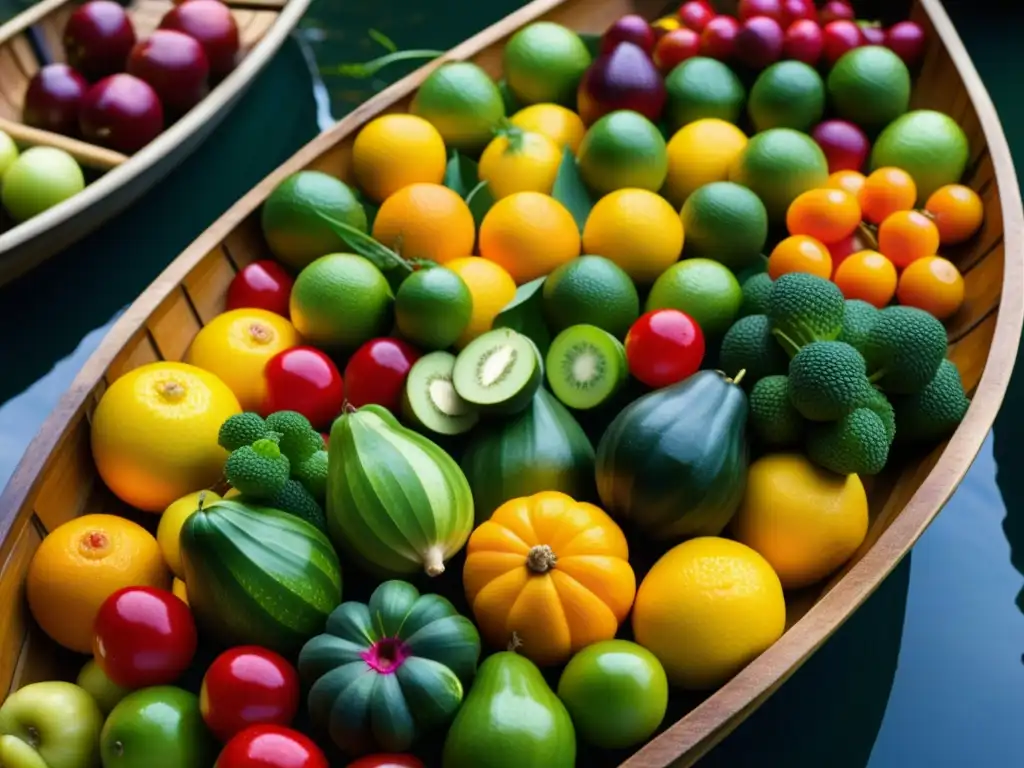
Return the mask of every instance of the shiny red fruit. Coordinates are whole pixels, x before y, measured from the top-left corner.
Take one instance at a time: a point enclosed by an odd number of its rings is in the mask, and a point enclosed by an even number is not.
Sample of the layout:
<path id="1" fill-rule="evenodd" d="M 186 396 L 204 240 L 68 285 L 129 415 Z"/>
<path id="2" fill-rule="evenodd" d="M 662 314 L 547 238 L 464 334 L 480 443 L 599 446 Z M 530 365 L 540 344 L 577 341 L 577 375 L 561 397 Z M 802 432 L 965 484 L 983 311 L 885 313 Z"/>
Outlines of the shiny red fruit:
<path id="1" fill-rule="evenodd" d="M 295 730 L 275 725 L 254 725 L 235 735 L 227 744 L 218 757 L 214 768 L 330 768 L 326 757 L 312 740 Z"/>
<path id="2" fill-rule="evenodd" d="M 885 45 L 886 39 L 886 31 L 878 23 L 858 23 L 866 45 Z"/>
<path id="3" fill-rule="evenodd" d="M 285 659 L 273 651 L 257 646 L 240 646 L 224 652 L 214 660 L 204 675 L 200 691 L 200 709 L 205 723 L 217 738 L 225 742 L 251 725 L 263 724 L 290 725 L 298 710 L 300 695 L 300 682 L 295 668 Z"/>
<path id="4" fill-rule="evenodd" d="M 832 66 L 843 55 L 849 51 L 861 46 L 866 43 L 861 27 L 854 22 L 847 20 L 831 21 L 823 27 L 823 34 L 824 42 L 823 55 L 827 65 Z"/>
<path id="5" fill-rule="evenodd" d="M 381 754 L 366 756 L 348 764 L 345 768 L 424 768 L 424 764 L 417 758 L 411 755 L 395 754 Z"/>
<path id="6" fill-rule="evenodd" d="M 851 122 L 839 119 L 831 119 L 818 124 L 811 133 L 812 137 L 822 149 L 827 160 L 829 174 L 844 170 L 861 171 L 867 160 L 871 147 L 869 139 L 862 129 Z"/>
<path id="7" fill-rule="evenodd" d="M 102 604 L 96 618 L 93 643 L 93 650 L 97 664 L 112 682 L 123 687 L 139 688 L 173 683 L 189 667 L 197 647 L 197 631 L 191 612 L 185 603 L 169 591 L 145 587 L 127 587 L 112 594 Z"/>
<path id="8" fill-rule="evenodd" d="M 660 72 L 666 75 L 680 63 L 699 54 L 700 50 L 700 34 L 686 27 L 682 27 L 665 34 L 659 41 L 654 50 L 653 59 Z"/>
<path id="9" fill-rule="evenodd" d="M 755 16 L 744 21 L 735 39 L 734 56 L 737 61 L 755 70 L 761 70 L 778 61 L 782 55 L 784 40 L 783 30 L 778 22 L 768 16 Z"/>
<path id="10" fill-rule="evenodd" d="M 290 317 L 289 302 L 294 280 L 277 262 L 269 259 L 254 262 L 246 266 L 233 279 L 228 289 L 225 309 L 230 310 L 241 308 L 258 308 L 273 312 L 287 318 Z"/>
<path id="11" fill-rule="evenodd" d="M 352 406 L 358 408 L 371 403 L 382 405 L 397 415 L 400 411 L 404 385 L 410 369 L 420 356 L 420 352 L 404 341 L 391 338 L 379 338 L 368 341 L 353 354 L 346 367 L 343 375 L 345 383 L 345 400 Z"/>
<path id="12" fill-rule="evenodd" d="M 783 16 L 781 22 L 784 28 L 797 21 L 803 19 L 818 21 L 818 12 L 813 0 L 782 0 L 782 12 Z"/>
<path id="13" fill-rule="evenodd" d="M 678 14 L 681 21 L 686 27 L 697 32 L 702 32 L 708 23 L 717 15 L 713 8 L 703 0 L 692 0 L 684 3 L 680 8 Z"/>
<path id="14" fill-rule="evenodd" d="M 649 54 L 653 50 L 655 43 L 655 33 L 648 21 L 641 16 L 634 14 L 629 14 L 620 18 L 609 27 L 602 37 L 601 46 L 601 53 L 607 53 L 623 42 L 630 42 L 636 45 Z"/>
<path id="15" fill-rule="evenodd" d="M 344 399 L 343 380 L 336 366 L 328 356 L 314 347 L 301 346 L 283 350 L 269 360 L 263 370 L 267 383 L 267 399 L 262 410 L 264 416 L 280 411 L 296 411 L 307 417 L 315 429 L 329 429 L 334 420 L 341 412 Z"/>
<path id="16" fill-rule="evenodd" d="M 735 18 L 728 16 L 718 16 L 707 23 L 701 34 L 701 55 L 724 61 L 732 57 L 735 47 L 735 41 L 740 29 L 740 24 Z"/>
<path id="17" fill-rule="evenodd" d="M 822 29 L 816 22 L 809 20 L 799 20 L 789 26 L 785 33 L 783 44 L 783 58 L 801 61 L 811 66 L 816 66 L 822 56 L 824 45 L 824 38 Z"/>
<path id="18" fill-rule="evenodd" d="M 837 20 L 855 20 L 855 12 L 851 5 L 845 0 L 830 0 L 823 5 L 820 11 L 820 19 L 822 23 L 826 23 Z"/>
<path id="19" fill-rule="evenodd" d="M 688 315 L 676 309 L 661 309 L 648 312 L 640 317 L 629 330 L 625 342 L 625 350 L 630 373 L 642 383 L 655 388 L 665 387 L 683 380 L 699 370 L 705 351 L 705 340 L 701 327 Z"/>
<path id="20" fill-rule="evenodd" d="M 169 11 L 161 21 L 160 28 L 182 32 L 196 39 L 203 48 L 209 62 L 210 75 L 219 78 L 225 76 L 235 67 L 237 56 L 240 46 L 238 27 L 229 8 L 219 0 L 187 0 Z"/>
<path id="21" fill-rule="evenodd" d="M 205 53 L 198 41 L 188 35 L 171 30 L 156 30 L 149 38 L 137 44 L 130 54 L 127 71 L 150 84 L 157 93 L 161 101 L 169 111 L 179 113 L 185 112 L 200 101 L 208 91 L 209 63 Z"/>
<path id="22" fill-rule="evenodd" d="M 142 148 L 162 132 L 164 125 L 164 112 L 157 94 L 148 84 L 132 75 L 122 73 L 109 76 L 95 84 L 87 93 L 80 108 L 79 119 L 80 130 L 83 136 L 94 143 L 129 154 Z"/>
<path id="23" fill-rule="evenodd" d="M 43 67 L 32 77 L 25 95 L 23 111 L 23 122 L 33 127 L 70 136 L 78 134 L 78 118 L 81 103 L 89 89 L 89 84 L 83 76 L 67 64 L 55 63 Z"/>
<path id="24" fill-rule="evenodd" d="M 782 0 L 740 0 L 737 13 L 739 19 L 742 21 L 755 17 L 760 16 L 771 18 L 778 22 L 782 21 L 783 15 Z"/>
<path id="25" fill-rule="evenodd" d="M 67 21 L 63 35 L 63 45 L 68 64 L 92 81 L 123 71 L 130 52 L 136 41 L 135 32 L 123 6 L 111 0 L 93 0 L 77 8 Z"/>
<path id="26" fill-rule="evenodd" d="M 900 57 L 908 67 L 912 67 L 920 63 L 924 55 L 926 44 L 926 36 L 924 30 L 918 23 L 911 21 L 903 21 L 895 24 L 885 32 L 884 44 Z"/>

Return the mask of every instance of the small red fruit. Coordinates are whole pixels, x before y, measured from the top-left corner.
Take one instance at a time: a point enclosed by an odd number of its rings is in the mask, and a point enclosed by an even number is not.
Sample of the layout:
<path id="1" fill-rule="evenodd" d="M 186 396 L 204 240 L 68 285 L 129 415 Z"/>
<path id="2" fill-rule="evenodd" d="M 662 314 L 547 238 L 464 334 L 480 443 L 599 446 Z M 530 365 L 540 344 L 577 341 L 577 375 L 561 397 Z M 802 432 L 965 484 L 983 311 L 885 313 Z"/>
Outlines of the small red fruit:
<path id="1" fill-rule="evenodd" d="M 136 41 L 135 32 L 124 8 L 112 0 L 93 0 L 77 8 L 68 19 L 63 34 L 63 45 L 68 63 L 92 82 L 123 70 L 129 54 Z"/>
<path id="2" fill-rule="evenodd" d="M 688 28 L 682 27 L 667 33 L 660 39 L 655 48 L 653 57 L 655 64 L 663 74 L 667 74 L 681 62 L 698 55 L 700 51 L 700 34 Z"/>
<path id="3" fill-rule="evenodd" d="M 264 370 L 267 386 L 267 399 L 262 410 L 264 416 L 280 411 L 295 411 L 305 416 L 315 429 L 329 428 L 342 409 L 344 398 L 343 380 L 333 361 L 321 350 L 308 346 L 300 346 L 281 351 L 268 361 Z"/>
<path id="4" fill-rule="evenodd" d="M 791 24 L 802 19 L 818 21 L 818 12 L 813 0 L 782 0 L 782 18 L 781 23 L 785 29 Z"/>
<path id="5" fill-rule="evenodd" d="M 919 64 L 924 55 L 926 44 L 926 36 L 924 31 L 918 23 L 911 21 L 901 21 L 886 30 L 884 44 L 899 56 L 909 68 Z"/>
<path id="6" fill-rule="evenodd" d="M 699 33 L 703 31 L 709 22 L 717 16 L 713 8 L 703 0 L 692 0 L 684 3 L 680 8 L 678 14 L 681 21 L 686 27 Z"/>
<path id="7" fill-rule="evenodd" d="M 732 58 L 735 48 L 735 41 L 740 29 L 740 24 L 735 18 L 728 16 L 718 16 L 707 23 L 701 34 L 701 55 L 724 61 Z"/>
<path id="8" fill-rule="evenodd" d="M 228 289 L 225 309 L 230 310 L 241 308 L 259 308 L 276 313 L 286 318 L 290 317 L 289 302 L 294 280 L 276 261 L 267 259 L 254 262 L 243 268 L 233 279 Z"/>
<path id="9" fill-rule="evenodd" d="M 214 768 L 330 768 L 327 758 L 312 740 L 298 731 L 277 725 L 265 724 L 250 726 L 233 737 L 226 745 L 218 757 Z"/>
<path id="10" fill-rule="evenodd" d="M 884 45 L 886 40 L 886 32 L 878 23 L 858 22 L 862 34 L 866 45 Z"/>
<path id="11" fill-rule="evenodd" d="M 203 48 L 208 60 L 211 75 L 218 78 L 226 75 L 234 68 L 240 45 L 238 28 L 230 9 L 219 0 L 187 0 L 169 11 L 161 21 L 160 28 L 182 32 L 196 39 Z"/>
<path id="12" fill-rule="evenodd" d="M 837 20 L 855 20 L 855 12 L 851 5 L 845 0 L 828 0 L 820 10 L 820 19 L 822 23 L 827 23 Z"/>
<path id="13" fill-rule="evenodd" d="M 705 340 L 701 327 L 688 315 L 675 309 L 661 309 L 648 312 L 640 317 L 632 326 L 626 336 L 625 349 L 629 369 L 633 376 L 646 385 L 656 388 L 665 387 L 683 380 L 699 370 L 705 351 Z"/>
<path id="14" fill-rule="evenodd" d="M 646 19 L 636 14 L 629 14 L 620 18 L 609 27 L 602 37 L 601 52 L 606 54 L 623 42 L 630 42 L 636 45 L 650 55 L 655 45 L 655 32 Z"/>
<path id="15" fill-rule="evenodd" d="M 366 756 L 348 764 L 346 768 L 424 768 L 423 763 L 417 758 L 411 755 L 397 754 L 381 754 Z"/>
<path id="16" fill-rule="evenodd" d="M 128 64 L 128 72 L 150 84 L 157 93 L 164 106 L 171 112 L 185 112 L 200 101 L 208 91 L 209 62 L 203 49 L 197 40 L 183 33 L 165 29 L 158 29 L 147 39 L 138 43 L 132 50 Z"/>
<path id="17" fill-rule="evenodd" d="M 864 45 L 866 41 L 860 26 L 853 21 L 845 20 L 838 20 L 827 23 L 823 28 L 824 46 L 823 53 L 826 63 L 831 67 L 843 55 L 849 51 Z"/>
<path id="18" fill-rule="evenodd" d="M 80 106 L 90 86 L 83 76 L 67 64 L 55 63 L 43 67 L 32 77 L 25 95 L 23 113 L 23 119 L 26 124 L 41 129 L 72 136 L 77 134 Z"/>
<path id="19" fill-rule="evenodd" d="M 768 16 L 755 16 L 744 21 L 739 32 L 736 36 L 734 54 L 738 61 L 756 70 L 761 70 L 778 61 L 782 55 L 784 39 L 783 29 L 778 22 Z"/>
<path id="20" fill-rule="evenodd" d="M 869 139 L 862 129 L 847 120 L 833 119 L 822 122 L 814 128 L 811 134 L 823 151 L 827 159 L 829 174 L 844 170 L 860 171 L 866 162 L 871 147 Z"/>
<path id="21" fill-rule="evenodd" d="M 404 386 L 409 371 L 421 354 L 405 341 L 392 338 L 379 338 L 368 341 L 353 354 L 346 367 L 343 376 L 345 383 L 345 399 L 349 405 L 358 408 L 371 403 L 382 405 L 397 415 L 400 410 Z"/>
<path id="22" fill-rule="evenodd" d="M 92 86 L 81 103 L 79 114 L 79 125 L 83 137 L 97 144 L 130 154 L 142 148 L 162 132 L 164 125 L 164 113 L 160 100 L 151 86 L 142 80 L 129 74 L 119 73 L 105 78 Z"/>
<path id="23" fill-rule="evenodd" d="M 790 25 L 785 33 L 783 45 L 783 58 L 801 61 L 811 66 L 816 66 L 822 55 L 824 44 L 823 32 L 819 24 L 811 20 L 799 20 Z"/>
<path id="24" fill-rule="evenodd" d="M 169 591 L 146 587 L 127 587 L 111 594 L 100 607 L 95 623 L 93 650 L 97 664 L 112 682 L 122 687 L 139 688 L 173 683 L 189 667 L 197 647 L 197 631 L 191 612 L 185 603 Z"/>
<path id="25" fill-rule="evenodd" d="M 781 23 L 783 16 L 782 0 L 740 0 L 737 13 L 738 17 L 741 21 L 745 21 L 751 18 L 759 16 L 769 17 L 776 21 Z"/>

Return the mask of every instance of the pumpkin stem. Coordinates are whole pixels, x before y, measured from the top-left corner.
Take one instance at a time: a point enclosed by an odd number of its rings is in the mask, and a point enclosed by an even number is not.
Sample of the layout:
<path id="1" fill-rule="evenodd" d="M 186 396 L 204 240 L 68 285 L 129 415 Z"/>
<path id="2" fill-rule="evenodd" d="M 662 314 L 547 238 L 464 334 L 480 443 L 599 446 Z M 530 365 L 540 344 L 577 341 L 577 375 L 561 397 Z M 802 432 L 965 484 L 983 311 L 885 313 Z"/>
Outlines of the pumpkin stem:
<path id="1" fill-rule="evenodd" d="M 440 548 L 434 547 L 424 553 L 424 569 L 427 575 L 431 577 L 435 577 L 441 575 L 445 570 L 445 566 L 443 560 L 443 553 Z"/>
<path id="2" fill-rule="evenodd" d="M 532 571 L 536 573 L 544 573 L 555 567 L 558 558 L 549 545 L 536 545 L 531 548 L 527 557 L 527 567 Z"/>
<path id="3" fill-rule="evenodd" d="M 197 511 L 202 511 L 206 496 L 206 491 L 204 490 L 200 492 L 197 502 Z"/>
<path id="4" fill-rule="evenodd" d="M 745 376 L 746 374 L 746 369 L 742 369 L 730 380 L 734 385 L 739 385 Z"/>

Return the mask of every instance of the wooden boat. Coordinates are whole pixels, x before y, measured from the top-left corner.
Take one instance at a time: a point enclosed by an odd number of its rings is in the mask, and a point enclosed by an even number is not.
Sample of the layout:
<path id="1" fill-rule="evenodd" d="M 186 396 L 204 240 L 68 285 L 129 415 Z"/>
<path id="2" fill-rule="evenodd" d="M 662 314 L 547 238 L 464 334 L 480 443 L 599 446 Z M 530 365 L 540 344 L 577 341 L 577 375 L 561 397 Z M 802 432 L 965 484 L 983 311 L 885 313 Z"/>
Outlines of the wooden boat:
<path id="1" fill-rule="evenodd" d="M 918 0 L 912 14 L 929 32 L 929 49 L 915 89 L 915 107 L 930 107 L 949 113 L 965 130 L 971 143 L 971 160 L 965 180 L 984 200 L 986 220 L 983 230 L 955 257 L 966 278 L 966 304 L 949 323 L 949 355 L 960 371 L 973 404 L 952 439 L 914 463 L 877 478 L 870 489 L 871 525 L 867 540 L 851 562 L 829 582 L 789 597 L 788 629 L 782 638 L 720 689 L 705 698 L 623 763 L 630 768 L 692 765 L 761 704 L 859 607 L 909 550 L 954 491 L 978 453 L 1006 391 L 1024 320 L 1024 214 L 1009 150 L 994 107 L 939 0 Z M 67 657 L 33 624 L 22 597 L 23 579 L 31 557 L 45 533 L 74 516 L 92 512 L 126 511 L 97 477 L 89 450 L 89 418 L 104 389 L 122 373 L 152 360 L 179 360 L 200 328 L 223 309 L 226 288 L 238 270 L 249 262 L 269 256 L 259 225 L 259 206 L 279 182 L 297 170 L 312 168 L 346 178 L 350 173 L 352 141 L 359 127 L 378 114 L 406 109 L 414 91 L 439 62 L 433 62 L 395 84 L 311 142 L 244 197 L 176 259 L 115 324 L 32 443 L 0 500 L 0 604 L 12 607 L 0 628 L 0 689 L 13 690 L 30 682 L 70 673 Z M 442 60 L 472 59 L 495 76 L 500 76 L 502 43 L 518 28 L 541 18 L 561 22 L 581 32 L 599 33 L 623 13 L 637 12 L 654 19 L 665 10 L 663 0 L 537 0 L 450 51 Z"/>
<path id="2" fill-rule="evenodd" d="M 28 82 L 42 64 L 64 60 L 62 33 L 69 16 L 83 0 L 44 0 L 0 27 L 0 129 L 9 133 L 19 144 L 57 146 L 70 152 L 83 167 L 103 173 L 80 193 L 37 216 L 5 230 L 0 221 L 0 286 L 68 246 L 123 210 L 189 155 L 216 127 L 285 40 L 309 6 L 310 0 L 227 0 L 239 27 L 241 48 L 238 64 L 202 101 L 141 150 L 129 156 L 79 140 L 32 128 L 21 123 L 23 101 Z M 170 0 L 133 0 L 126 8 L 139 40 L 150 35 L 173 4 Z"/>

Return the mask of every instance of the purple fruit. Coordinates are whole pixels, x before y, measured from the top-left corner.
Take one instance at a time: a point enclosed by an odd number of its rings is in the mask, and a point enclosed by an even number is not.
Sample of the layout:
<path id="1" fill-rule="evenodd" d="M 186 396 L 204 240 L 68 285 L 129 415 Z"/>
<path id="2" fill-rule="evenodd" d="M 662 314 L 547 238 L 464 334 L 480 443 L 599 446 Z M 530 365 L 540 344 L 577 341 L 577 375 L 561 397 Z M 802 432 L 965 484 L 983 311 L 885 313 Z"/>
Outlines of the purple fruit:
<path id="1" fill-rule="evenodd" d="M 135 32 L 123 7 L 112 0 L 93 0 L 79 7 L 69 18 L 64 30 L 63 43 L 68 63 L 92 82 L 112 74 L 123 71 L 128 56 L 136 41 Z"/>
<path id="2" fill-rule="evenodd" d="M 834 119 L 822 122 L 815 127 L 811 134 L 823 151 L 827 160 L 829 174 L 844 170 L 861 171 L 868 157 L 871 147 L 870 142 L 863 130 L 849 121 Z"/>
<path id="3" fill-rule="evenodd" d="M 238 27 L 229 8 L 218 0 L 187 0 L 168 12 L 161 22 L 160 27 L 185 33 L 196 39 L 202 46 L 209 61 L 211 75 L 222 78 L 234 68 L 240 44 Z"/>
<path id="4" fill-rule="evenodd" d="M 738 61 L 755 70 L 761 70 L 779 60 L 782 54 L 784 41 L 784 33 L 780 24 L 772 18 L 765 16 L 755 16 L 744 21 L 735 39 L 734 56 Z"/>
<path id="5" fill-rule="evenodd" d="M 636 14 L 630 14 L 622 17 L 611 25 L 602 37 L 601 52 L 606 53 L 611 51 L 622 42 L 630 42 L 636 45 L 649 54 L 653 51 L 656 40 L 654 31 L 646 19 Z"/>
<path id="6" fill-rule="evenodd" d="M 867 45 L 884 45 L 886 40 L 886 32 L 878 23 L 862 21 L 857 22 L 861 29 L 862 34 L 865 40 Z"/>
<path id="7" fill-rule="evenodd" d="M 39 70 L 32 79 L 26 92 L 23 113 L 23 121 L 29 126 L 70 136 L 76 135 L 78 131 L 78 120 L 80 105 L 90 85 L 81 74 L 67 64 L 55 63 L 46 66 Z"/>
<path id="8" fill-rule="evenodd" d="M 622 42 L 610 52 L 597 58 L 588 69 L 581 81 L 577 96 L 579 114 L 588 126 L 610 112 L 623 109 L 636 111 L 653 121 L 657 121 L 665 105 L 667 94 L 663 79 L 649 56 L 639 47 L 632 43 Z"/>
<path id="9" fill-rule="evenodd" d="M 102 80 L 91 88 L 84 98 L 79 115 L 80 128 L 84 137 L 93 142 L 129 154 L 142 148 L 162 132 L 164 124 L 164 116 L 161 102 L 152 87 L 138 78 L 128 74 L 118 73 Z"/>
<path id="10" fill-rule="evenodd" d="M 140 42 L 133 49 L 129 58 L 128 73 L 145 81 L 155 90 L 164 106 L 169 112 L 180 113 L 187 111 L 201 100 L 208 90 L 209 63 L 201 44 L 189 35 L 168 29 L 158 29 L 146 40 Z"/>

